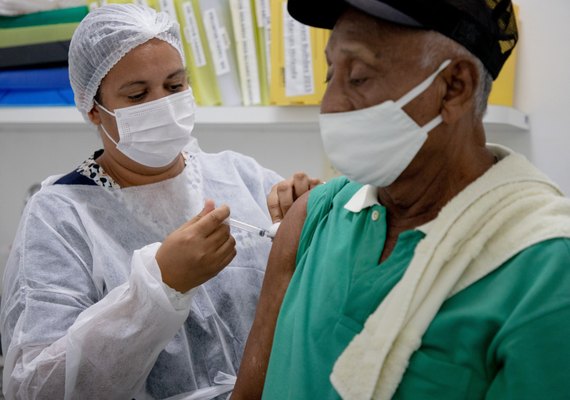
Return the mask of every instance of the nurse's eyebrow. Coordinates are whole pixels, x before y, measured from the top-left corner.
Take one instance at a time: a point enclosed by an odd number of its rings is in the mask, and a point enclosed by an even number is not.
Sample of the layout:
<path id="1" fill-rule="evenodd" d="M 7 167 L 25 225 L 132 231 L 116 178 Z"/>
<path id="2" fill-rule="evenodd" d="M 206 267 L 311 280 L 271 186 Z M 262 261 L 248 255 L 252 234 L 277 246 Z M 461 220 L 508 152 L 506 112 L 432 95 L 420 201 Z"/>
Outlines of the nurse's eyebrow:
<path id="1" fill-rule="evenodd" d="M 122 90 L 135 85 L 143 85 L 147 83 L 147 81 L 141 80 L 137 81 L 131 81 L 124 84 L 118 90 Z M 167 79 L 171 79 L 180 75 L 185 75 L 186 73 L 185 69 L 181 68 L 172 73 L 167 76 Z"/>
<path id="2" fill-rule="evenodd" d="M 184 75 L 186 74 L 186 70 L 183 68 L 180 69 L 174 72 L 167 76 L 167 79 L 170 79 L 182 74 Z"/>
<path id="3" fill-rule="evenodd" d="M 118 89 L 121 90 L 122 90 L 127 88 L 131 86 L 138 85 L 143 85 L 147 83 L 146 81 L 141 80 L 139 81 L 131 81 L 124 84 Z"/>

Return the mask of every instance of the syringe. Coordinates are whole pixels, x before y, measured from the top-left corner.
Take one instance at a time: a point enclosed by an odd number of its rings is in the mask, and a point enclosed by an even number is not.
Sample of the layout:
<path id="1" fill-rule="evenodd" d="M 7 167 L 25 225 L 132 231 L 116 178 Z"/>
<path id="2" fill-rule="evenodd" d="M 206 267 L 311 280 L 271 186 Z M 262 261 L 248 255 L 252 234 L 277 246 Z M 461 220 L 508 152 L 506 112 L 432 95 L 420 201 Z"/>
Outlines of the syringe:
<path id="1" fill-rule="evenodd" d="M 274 234 L 271 234 L 269 230 L 258 227 L 247 223 L 236 220 L 232 218 L 228 218 L 228 224 L 233 227 L 253 233 L 261 237 L 266 237 L 273 240 Z"/>

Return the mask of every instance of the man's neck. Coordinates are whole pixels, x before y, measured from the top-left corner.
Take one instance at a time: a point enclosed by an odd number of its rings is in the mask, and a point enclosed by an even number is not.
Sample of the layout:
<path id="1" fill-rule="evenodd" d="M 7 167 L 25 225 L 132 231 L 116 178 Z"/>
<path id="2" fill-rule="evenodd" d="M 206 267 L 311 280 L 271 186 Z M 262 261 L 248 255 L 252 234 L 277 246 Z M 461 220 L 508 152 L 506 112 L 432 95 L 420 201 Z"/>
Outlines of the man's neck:
<path id="1" fill-rule="evenodd" d="M 492 166 L 495 161 L 494 155 L 483 146 L 464 152 L 444 155 L 436 162 L 432 161 L 429 165 L 429 170 L 425 169 L 416 175 L 395 183 L 389 187 L 378 189 L 378 196 L 380 203 L 386 207 L 388 214 L 388 224 L 390 233 L 396 235 L 405 230 L 413 229 L 434 219 L 448 202 L 471 183 L 486 172 Z"/>

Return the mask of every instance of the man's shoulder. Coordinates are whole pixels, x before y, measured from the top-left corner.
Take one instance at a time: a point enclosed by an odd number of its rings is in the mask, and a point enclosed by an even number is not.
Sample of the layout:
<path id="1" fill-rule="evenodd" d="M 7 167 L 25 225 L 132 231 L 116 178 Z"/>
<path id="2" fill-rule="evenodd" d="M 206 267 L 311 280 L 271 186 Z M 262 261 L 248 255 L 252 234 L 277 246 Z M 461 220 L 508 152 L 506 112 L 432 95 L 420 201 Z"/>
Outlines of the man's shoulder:
<path id="1" fill-rule="evenodd" d="M 528 247 L 521 251 L 518 255 L 513 258 L 514 261 L 528 261 L 532 260 L 543 265 L 548 264 L 557 265 L 563 267 L 570 275 L 570 237 L 557 237 L 539 242 Z"/>
<path id="2" fill-rule="evenodd" d="M 516 287 L 523 292 L 545 290 L 544 287 L 548 291 L 562 284 L 564 286 L 570 285 L 570 238 L 566 237 L 559 237 L 542 241 L 529 246 L 518 253 L 505 262 L 494 274 L 493 280 L 497 279 L 503 282 L 506 287 Z"/>
<path id="3" fill-rule="evenodd" d="M 363 185 L 353 181 L 351 181 L 347 178 L 343 176 L 339 176 L 332 179 L 323 184 L 312 189 L 309 200 L 309 207 L 315 207 L 320 203 L 326 202 L 327 203 L 341 203 L 346 204 Z"/>

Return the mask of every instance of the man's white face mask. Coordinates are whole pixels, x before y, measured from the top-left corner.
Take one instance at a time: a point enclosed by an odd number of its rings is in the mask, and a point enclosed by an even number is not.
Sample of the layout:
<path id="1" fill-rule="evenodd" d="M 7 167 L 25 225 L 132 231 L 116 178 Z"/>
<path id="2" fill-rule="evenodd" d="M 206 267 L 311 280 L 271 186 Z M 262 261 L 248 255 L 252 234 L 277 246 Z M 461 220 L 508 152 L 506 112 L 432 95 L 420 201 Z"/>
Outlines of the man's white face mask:
<path id="1" fill-rule="evenodd" d="M 118 150 L 137 163 L 150 167 L 163 167 L 172 162 L 191 141 L 191 135 L 194 125 L 195 103 L 192 91 L 190 88 L 179 93 L 174 94 L 152 101 L 141 104 L 117 109 L 113 113 L 95 101 L 102 110 L 115 117 L 119 136 L 119 143 L 115 142 L 103 125 L 100 125 L 107 137 L 116 145 Z"/>
<path id="2" fill-rule="evenodd" d="M 438 74 L 450 64 L 451 60 L 446 60 L 433 74 L 397 101 L 390 100 L 368 108 L 348 112 L 320 114 L 320 129 L 325 151 L 333 165 L 338 171 L 350 179 L 363 184 L 368 184 L 378 187 L 385 187 L 393 183 L 411 162 L 427 139 L 427 134 L 442 122 L 441 114 L 422 127 L 402 110 L 404 106 L 424 92 L 434 81 Z"/>

